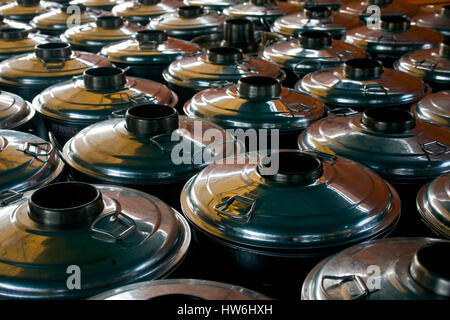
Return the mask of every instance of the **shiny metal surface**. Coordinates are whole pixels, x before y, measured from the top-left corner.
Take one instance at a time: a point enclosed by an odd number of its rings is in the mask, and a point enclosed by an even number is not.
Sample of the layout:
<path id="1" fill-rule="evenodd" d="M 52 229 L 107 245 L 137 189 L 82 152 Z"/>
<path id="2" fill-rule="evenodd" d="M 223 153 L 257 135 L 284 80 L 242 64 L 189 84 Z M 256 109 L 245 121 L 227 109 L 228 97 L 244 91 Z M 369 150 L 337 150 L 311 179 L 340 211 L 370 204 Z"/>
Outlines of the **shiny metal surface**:
<path id="1" fill-rule="evenodd" d="M 123 0 L 74 0 L 70 2 L 72 2 L 75 4 L 82 4 L 86 6 L 87 8 L 103 10 L 107 11 L 111 11 L 115 5 L 122 4 Z"/>
<path id="2" fill-rule="evenodd" d="M 389 238 L 391 239 L 375 240 L 356 245 L 326 259 L 319 264 L 310 272 L 303 285 L 302 292 L 302 300 L 354 300 L 358 299 L 373 300 L 446 300 L 449 296 L 438 294 L 431 289 L 427 289 L 423 278 L 415 278 L 412 271 L 416 269 L 415 260 L 420 249 L 432 245 L 444 246 L 439 251 L 441 255 L 429 257 L 428 263 L 432 265 L 437 263 L 441 263 L 441 268 L 434 266 L 439 272 L 449 272 L 444 268 L 448 265 L 441 260 L 448 252 L 448 241 L 425 238 Z M 440 275 L 432 275 L 428 269 L 424 269 L 433 281 L 437 280 L 448 285 L 449 279 Z"/>
<path id="3" fill-rule="evenodd" d="M 191 6 L 200 6 L 206 9 L 220 11 L 230 6 L 242 3 L 246 0 L 184 0 L 184 4 Z"/>
<path id="4" fill-rule="evenodd" d="M 439 235 L 450 240 L 450 173 L 448 173 L 440 176 L 428 184 L 424 185 L 419 192 L 417 196 L 417 207 L 425 223 Z"/>
<path id="5" fill-rule="evenodd" d="M 367 13 L 367 8 L 371 5 L 375 5 L 379 6 L 382 15 L 405 15 L 411 17 L 415 15 L 419 12 L 419 6 L 415 4 L 400 0 L 365 0 L 361 1 L 354 1 L 344 4 L 340 7 L 339 12 L 358 16 L 361 18 L 370 16 L 370 13 Z"/>
<path id="6" fill-rule="evenodd" d="M 64 167 L 63 163 L 57 152 L 51 144 L 33 135 L 22 132 L 10 130 L 0 130 L 0 208 L 8 203 L 11 195 L 15 192 L 21 192 L 33 189 L 52 182 L 59 177 Z"/>
<path id="7" fill-rule="evenodd" d="M 191 236 L 188 224 L 180 214 L 160 200 L 148 194 L 131 189 L 106 185 L 94 185 L 100 193 L 99 208 L 93 214 L 93 218 L 84 218 L 78 226 L 66 225 L 62 222 L 53 225 L 31 219 L 31 203 L 39 204 L 46 215 L 51 213 L 56 217 L 77 211 L 87 206 L 91 196 L 86 189 L 86 184 L 76 183 L 58 183 L 34 192 L 28 192 L 20 200 L 0 209 L 0 248 L 4 252 L 0 269 L 0 296 L 4 298 L 52 299 L 88 297 L 118 286 L 141 280 L 150 280 L 163 277 L 173 270 L 184 256 L 188 248 Z M 67 285 L 67 267 L 74 264 L 80 268 L 83 279 L 80 290 L 70 290 Z M 74 204 L 79 206 L 73 209 Z"/>
<path id="8" fill-rule="evenodd" d="M 263 24 L 269 23 L 277 18 L 288 14 L 293 13 L 300 9 L 296 6 L 287 2 L 278 1 L 272 0 L 252 0 L 246 2 L 228 7 L 223 10 L 224 15 L 234 18 L 246 18 L 251 20 L 256 21 L 261 23 L 261 18 Z"/>
<path id="9" fill-rule="evenodd" d="M 18 127 L 24 124 L 29 121 L 33 118 L 35 113 L 29 102 L 23 99 L 19 96 L 5 91 L 0 91 L 0 129 L 13 129 Z"/>
<path id="10" fill-rule="evenodd" d="M 264 300 L 269 299 L 263 295 L 253 291 L 234 285 L 210 281 L 193 279 L 168 279 L 166 280 L 158 280 L 133 284 L 103 293 L 90 298 L 92 300 L 147 300 L 168 297 L 172 296 L 177 297 L 184 296 L 202 300 Z"/>
<path id="11" fill-rule="evenodd" d="M 134 0 L 132 1 L 127 1 L 117 5 L 112 9 L 112 13 L 117 16 L 120 16 L 131 22 L 136 23 L 140 23 L 144 25 L 148 23 L 151 18 L 157 17 L 166 13 L 171 13 L 176 12 L 177 8 L 183 5 L 183 1 L 173 0 L 154 1 L 142 0 Z"/>
<path id="12" fill-rule="evenodd" d="M 304 132 L 299 137 L 298 142 L 301 150 L 314 150 L 351 159 L 369 167 L 391 182 L 416 182 L 425 179 L 432 179 L 450 170 L 450 159 L 449 152 L 450 138 L 449 129 L 432 125 L 415 118 L 405 110 L 385 108 L 387 109 L 376 109 L 379 113 L 371 124 L 363 122 L 363 117 L 374 111 L 374 109 L 367 111 L 363 114 L 359 113 L 345 116 L 335 114 L 314 123 Z M 397 128 L 396 132 L 388 132 L 388 126 L 407 124 L 408 128 Z M 405 112 L 410 118 L 404 121 Z"/>
<path id="13" fill-rule="evenodd" d="M 24 0 L 18 0 L 8 3 L 4 4 L 0 6 L 0 14 L 5 18 L 22 22 L 27 22 L 31 20 L 36 16 L 44 13 L 50 10 L 51 8 L 56 6 L 50 2 L 35 0 L 37 1 L 30 1 L 33 5 L 24 4 Z"/>
<path id="14" fill-rule="evenodd" d="M 0 62 L 11 57 L 29 52 L 33 52 L 36 45 L 39 44 L 48 42 L 50 40 L 48 38 L 42 35 L 36 34 L 30 34 L 26 29 L 19 29 L 6 27 L 4 28 L 0 28 Z"/>
<path id="15" fill-rule="evenodd" d="M 333 10 L 337 10 L 345 3 L 351 2 L 351 0 L 288 0 L 288 2 L 300 7 L 300 8 L 309 7 L 325 7 L 330 8 Z"/>
<path id="16" fill-rule="evenodd" d="M 450 128 L 450 90 L 448 91 L 443 91 L 427 95 L 415 105 L 411 109 L 415 116 L 420 119 L 424 121 L 429 122 L 436 125 L 441 125 Z"/>
<path id="17" fill-rule="evenodd" d="M 31 32 L 35 29 L 31 26 L 29 24 L 17 21 L 4 18 L 2 14 L 0 14 L 0 28 L 9 28 L 24 29 Z"/>
<path id="18" fill-rule="evenodd" d="M 386 234 L 391 230 L 398 220 L 400 212 L 400 200 L 395 190 L 377 175 L 367 168 L 341 157 L 325 157 L 313 152 L 306 155 L 294 150 L 282 150 L 279 154 L 280 164 L 278 172 L 273 175 L 261 175 L 262 159 L 248 154 L 229 160 L 222 164 L 212 164 L 195 176 L 185 185 L 181 197 L 182 211 L 194 226 L 211 237 L 227 243 L 232 246 L 238 246 L 270 252 L 270 256 L 297 257 L 326 250 Z"/>
<path id="19" fill-rule="evenodd" d="M 434 12 L 427 12 L 421 13 L 417 15 L 412 18 L 416 25 L 430 28 L 434 29 L 438 31 L 446 37 L 450 36 L 450 5 L 442 7 L 440 11 Z"/>

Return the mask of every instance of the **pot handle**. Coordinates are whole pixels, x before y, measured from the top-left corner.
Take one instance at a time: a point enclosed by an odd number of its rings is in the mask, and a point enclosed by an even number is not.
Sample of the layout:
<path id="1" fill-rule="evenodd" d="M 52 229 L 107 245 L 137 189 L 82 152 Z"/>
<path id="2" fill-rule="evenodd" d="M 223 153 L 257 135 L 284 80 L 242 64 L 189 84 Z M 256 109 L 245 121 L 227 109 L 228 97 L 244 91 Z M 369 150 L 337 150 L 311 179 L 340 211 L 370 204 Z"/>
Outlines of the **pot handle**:
<path id="1" fill-rule="evenodd" d="M 321 289 L 325 295 L 329 297 L 328 292 L 331 288 L 340 286 L 344 283 L 349 282 L 354 282 L 359 292 L 356 296 L 351 296 L 351 300 L 359 300 L 364 298 L 368 296 L 371 292 L 361 277 L 357 275 L 334 276 L 330 276 L 324 275 L 321 280 Z M 325 288 L 324 283 L 325 280 L 336 280 L 340 282 L 331 286 Z"/>
<path id="2" fill-rule="evenodd" d="M 450 151 L 450 146 L 436 140 L 426 143 L 420 145 L 422 150 L 424 151 L 426 155 L 437 156 L 449 153 Z M 436 147 L 433 150 L 432 147 Z"/>
<path id="3" fill-rule="evenodd" d="M 102 236 L 106 236 L 106 242 L 115 242 L 123 240 L 127 238 L 131 233 L 137 229 L 136 222 L 130 217 L 124 213 L 119 210 L 115 210 L 99 217 L 92 222 L 90 229 L 94 234 L 98 234 Z M 100 221 L 105 220 L 109 220 L 108 225 L 115 223 L 119 221 L 119 217 L 123 217 L 122 222 L 126 225 L 126 229 L 118 233 L 111 231 L 106 230 L 96 226 Z"/>
<path id="4" fill-rule="evenodd" d="M 358 114 L 358 111 L 355 110 L 349 107 L 342 107 L 338 108 L 335 108 L 330 110 L 329 113 L 334 116 L 337 117 L 344 117 L 346 116 Z"/>
<path id="5" fill-rule="evenodd" d="M 23 194 L 15 191 L 11 189 L 7 190 L 5 190 L 1 192 L 0 193 L 0 206 L 4 206 L 16 201 L 22 198 Z"/>
<path id="6" fill-rule="evenodd" d="M 256 200 L 238 195 L 233 195 L 235 196 L 230 197 L 215 205 L 214 209 L 218 214 L 240 222 L 246 223 L 249 222 L 253 215 L 256 203 Z M 240 210 L 236 210 L 237 214 L 231 214 L 226 211 L 229 207 L 234 201 L 243 203 L 248 205 L 251 207 L 245 212 L 241 212 Z"/>
<path id="7" fill-rule="evenodd" d="M 53 145 L 49 142 L 44 141 L 46 142 L 25 142 L 23 149 L 19 149 L 17 150 L 22 151 L 26 154 L 30 155 L 34 157 L 38 160 L 44 162 L 46 162 L 52 153 L 53 153 L 54 149 Z M 45 161 L 39 158 L 42 157 L 46 157 Z M 47 146 L 43 149 L 42 146 Z"/>

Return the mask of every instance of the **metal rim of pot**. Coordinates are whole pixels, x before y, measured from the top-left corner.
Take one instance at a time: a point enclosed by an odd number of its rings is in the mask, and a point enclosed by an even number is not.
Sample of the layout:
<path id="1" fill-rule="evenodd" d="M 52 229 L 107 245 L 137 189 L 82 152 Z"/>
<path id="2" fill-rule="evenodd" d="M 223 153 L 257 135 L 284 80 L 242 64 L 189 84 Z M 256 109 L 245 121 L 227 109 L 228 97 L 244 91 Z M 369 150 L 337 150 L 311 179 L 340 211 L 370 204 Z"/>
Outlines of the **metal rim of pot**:
<path id="1" fill-rule="evenodd" d="M 50 40 L 45 36 L 34 34 L 29 34 L 29 31 L 26 29 L 22 29 L 7 27 L 0 27 L 0 59 L 4 60 L 11 57 L 29 52 L 33 52 L 36 45 L 48 42 Z"/>
<path id="2" fill-rule="evenodd" d="M 448 91 L 443 91 L 426 95 L 425 97 L 421 99 L 418 103 L 412 106 L 411 109 L 416 118 L 438 125 L 445 126 L 450 128 L 450 90 L 446 90 Z"/>
<path id="3" fill-rule="evenodd" d="M 227 7 L 223 10 L 223 14 L 227 16 L 236 18 L 239 17 L 246 17 L 247 19 L 258 18 L 277 18 L 277 17 L 295 12 L 299 10 L 298 7 L 288 2 L 279 1 L 271 0 L 249 0 L 245 2 Z"/>
<path id="4" fill-rule="evenodd" d="M 371 13 L 366 11 L 370 6 L 374 5 L 378 6 L 381 10 L 381 14 L 392 15 L 403 15 L 411 17 L 417 14 L 419 10 L 419 8 L 416 4 L 412 3 L 405 3 L 404 1 L 394 0 L 365 0 L 363 1 L 352 1 L 348 3 L 344 4 L 339 8 L 339 12 L 347 14 L 356 15 L 360 17 L 360 19 L 367 18 Z"/>
<path id="5" fill-rule="evenodd" d="M 446 5 L 441 8 L 441 10 L 437 12 L 422 13 L 417 15 L 413 17 L 416 25 L 424 27 L 432 28 L 442 33 L 446 37 L 450 36 L 450 5 Z"/>
<path id="6" fill-rule="evenodd" d="M 19 127 L 30 121 L 35 116 L 35 112 L 30 103 L 19 96 L 15 94 L 4 91 L 0 91 L 0 129 L 14 129 Z"/>
<path id="7" fill-rule="evenodd" d="M 173 1 L 149 0 L 132 0 L 134 1 L 120 3 L 113 7 L 112 12 L 115 16 L 120 16 L 130 21 L 140 22 L 144 23 L 148 23 L 149 19 L 162 15 L 166 13 L 171 13 L 176 12 L 177 8 L 183 5 L 183 2 Z"/>
<path id="8" fill-rule="evenodd" d="M 73 3 L 76 4 L 82 4 L 91 9 L 96 9 L 100 10 L 111 11 L 114 6 L 122 2 L 122 0 L 74 0 Z"/>
<path id="9" fill-rule="evenodd" d="M 5 18 L 18 21 L 27 22 L 31 20 L 36 16 L 49 11 L 50 7 L 49 4 L 39 0 L 17 0 L 0 6 L 0 12 Z"/>

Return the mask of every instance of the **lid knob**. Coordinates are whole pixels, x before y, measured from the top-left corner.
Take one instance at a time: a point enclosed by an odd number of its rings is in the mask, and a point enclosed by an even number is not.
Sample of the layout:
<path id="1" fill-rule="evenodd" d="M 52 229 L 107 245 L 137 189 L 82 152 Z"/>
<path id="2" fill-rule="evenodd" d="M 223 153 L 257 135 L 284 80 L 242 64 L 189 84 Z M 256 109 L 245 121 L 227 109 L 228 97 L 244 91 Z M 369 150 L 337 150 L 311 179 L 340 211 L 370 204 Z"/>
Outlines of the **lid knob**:
<path id="1" fill-rule="evenodd" d="M 400 15 L 386 15 L 381 17 L 381 29 L 391 32 L 403 32 L 409 29 L 410 25 L 410 21 L 406 16 Z"/>
<path id="2" fill-rule="evenodd" d="M 83 77 L 85 88 L 88 90 L 96 91 L 113 90 L 117 90 L 123 88 L 125 85 L 127 80 L 126 79 L 125 71 L 119 68 L 109 67 L 100 67 L 96 68 L 92 68 L 85 71 Z"/>
<path id="3" fill-rule="evenodd" d="M 63 5 L 62 3 L 60 10 L 64 13 L 71 14 L 75 12 L 69 12 L 68 9 L 72 7 L 79 7 L 77 8 L 81 11 L 79 12 L 82 13 L 86 12 L 86 7 L 84 4 L 64 3 Z"/>
<path id="4" fill-rule="evenodd" d="M 190 18 L 188 19 L 196 18 L 202 15 L 204 11 L 202 10 L 204 9 L 198 6 L 182 6 L 177 9 L 178 15 L 183 18 Z"/>
<path id="5" fill-rule="evenodd" d="M 237 62 L 243 59 L 243 55 L 241 51 L 239 49 L 231 47 L 219 47 L 215 48 L 212 48 L 207 51 L 207 60 L 211 62 L 211 63 L 220 64 L 232 64 Z"/>
<path id="6" fill-rule="evenodd" d="M 392 0 L 368 0 L 368 4 L 371 5 L 377 5 L 381 7 L 387 6 L 391 4 L 392 2 Z"/>
<path id="7" fill-rule="evenodd" d="M 415 119 L 412 113 L 406 110 L 402 109 L 384 107 L 382 108 L 375 108 L 367 110 L 363 113 L 362 119 L 362 123 L 368 128 L 379 132 L 396 134 L 397 133 L 401 133 L 414 128 L 415 126 Z"/>
<path id="8" fill-rule="evenodd" d="M 324 19 L 330 17 L 332 12 L 331 11 L 331 10 L 325 7 L 306 7 L 308 8 L 304 8 L 303 12 L 306 17 L 310 19 Z"/>
<path id="9" fill-rule="evenodd" d="M 4 19 L 3 13 L 2 15 L 0 12 L 0 24 L 2 24 Z"/>
<path id="10" fill-rule="evenodd" d="M 96 21 L 96 25 L 100 28 L 107 29 L 119 29 L 122 25 L 123 27 L 123 20 L 121 17 L 117 16 L 100 16 L 102 17 L 98 17 Z"/>
<path id="11" fill-rule="evenodd" d="M 26 38 L 28 34 L 28 31 L 24 29 L 10 28 L 6 27 L 4 28 L 0 28 L 0 39 L 7 40 L 5 41 L 12 40 L 22 40 Z"/>
<path id="12" fill-rule="evenodd" d="M 178 115 L 177 110 L 167 105 L 149 104 L 144 104 L 138 106 L 132 107 L 128 109 L 125 116 L 126 126 L 127 130 L 138 136 L 154 136 L 160 134 L 172 132 L 178 128 Z"/>
<path id="13" fill-rule="evenodd" d="M 40 0 L 16 0 L 19 5 L 26 7 L 30 7 L 37 6 L 40 2 Z"/>
<path id="14" fill-rule="evenodd" d="M 59 42 L 48 42 L 50 43 L 40 44 L 36 45 L 35 50 L 35 55 L 42 60 L 47 61 L 55 59 L 66 59 L 70 57 L 72 53 L 70 44 Z"/>
<path id="15" fill-rule="evenodd" d="M 383 72 L 383 68 L 382 64 L 378 60 L 372 59 L 351 59 L 344 63 L 343 71 L 346 76 L 353 79 L 359 79 L 372 78 L 380 76 Z"/>
<path id="16" fill-rule="evenodd" d="M 410 267 L 410 273 L 413 279 L 422 286 L 439 295 L 450 297 L 450 264 L 449 259 L 445 259 L 450 251 L 450 243 L 446 242 L 438 242 L 426 245 L 418 249 L 414 255 Z"/>
<path id="17" fill-rule="evenodd" d="M 142 30 L 137 32 L 136 36 L 136 40 L 141 44 L 146 43 L 154 43 L 159 44 L 163 43 L 167 41 L 168 37 L 165 31 L 159 30 Z"/>
<path id="18" fill-rule="evenodd" d="M 307 49 L 323 49 L 328 47 L 331 46 L 332 42 L 332 38 L 330 34 L 326 32 L 312 31 L 307 31 L 309 32 L 304 32 L 299 35 L 299 42 L 302 46 L 303 47 Z"/>
<path id="19" fill-rule="evenodd" d="M 440 56 L 450 58 L 450 39 L 446 39 L 440 44 L 439 49 L 439 54 Z"/>
<path id="20" fill-rule="evenodd" d="M 100 214 L 104 207 L 101 192 L 96 188 L 90 184 L 77 182 L 62 182 L 44 186 L 33 193 L 28 203 L 29 211 L 29 215 L 31 219 L 39 223 L 50 226 L 69 227 L 78 227 L 84 225 L 92 218 Z"/>
<path id="21" fill-rule="evenodd" d="M 251 3 L 256 6 L 266 6 L 264 5 L 275 3 L 275 0 L 250 0 Z"/>
<path id="22" fill-rule="evenodd" d="M 240 48 L 245 51 L 250 51 L 256 49 L 258 45 L 254 38 L 254 33 L 253 24 L 250 20 L 244 19 L 227 19 L 224 24 L 224 40 L 221 46 Z"/>
<path id="23" fill-rule="evenodd" d="M 450 5 L 445 5 L 447 6 L 443 6 L 441 9 L 441 15 L 445 17 L 450 18 Z"/>
<path id="24" fill-rule="evenodd" d="M 287 150 L 273 153 L 269 156 L 262 158 L 258 164 L 258 172 L 265 178 L 271 181 L 284 184 L 307 185 L 312 183 L 322 176 L 323 172 L 323 166 L 321 161 L 318 157 L 298 151 L 289 151 Z M 269 169 L 277 172 L 273 174 L 263 175 L 262 172 Z"/>
<path id="25" fill-rule="evenodd" d="M 261 76 L 249 76 L 239 79 L 237 86 L 237 90 L 240 96 L 245 98 L 252 99 L 270 100 L 279 97 L 281 92 L 281 84 L 277 79 L 269 77 Z"/>
<path id="26" fill-rule="evenodd" d="M 145 5 L 155 5 L 161 2 L 161 0 L 138 0 L 139 3 Z"/>

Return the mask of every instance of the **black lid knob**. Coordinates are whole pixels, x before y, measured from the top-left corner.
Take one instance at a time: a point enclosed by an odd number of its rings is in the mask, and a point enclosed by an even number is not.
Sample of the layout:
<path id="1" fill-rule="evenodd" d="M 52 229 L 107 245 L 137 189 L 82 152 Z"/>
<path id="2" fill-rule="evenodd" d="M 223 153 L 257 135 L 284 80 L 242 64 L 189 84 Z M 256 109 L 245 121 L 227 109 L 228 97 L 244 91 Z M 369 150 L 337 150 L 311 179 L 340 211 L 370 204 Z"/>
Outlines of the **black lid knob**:
<path id="1" fill-rule="evenodd" d="M 40 188 L 33 193 L 28 203 L 29 211 L 29 215 L 32 220 L 45 225 L 64 228 L 73 227 L 77 227 L 85 225 L 94 217 L 100 214 L 104 207 L 101 192 L 96 188 L 90 184 L 77 182 L 63 182 L 53 184 Z"/>
<path id="2" fill-rule="evenodd" d="M 207 51 L 207 60 L 211 62 L 211 63 L 220 64 L 232 64 L 238 62 L 243 59 L 243 55 L 242 53 L 239 49 L 231 47 L 219 47 L 215 48 L 212 48 Z"/>
<path id="3" fill-rule="evenodd" d="M 26 7 L 30 7 L 37 6 L 40 2 L 40 0 L 16 0 L 19 5 Z"/>
<path id="4" fill-rule="evenodd" d="M 249 77 L 244 77 L 239 80 L 237 86 L 237 90 L 240 96 L 244 98 L 250 99 L 265 100 L 271 100 L 276 98 L 280 96 L 281 90 L 281 84 L 277 79 L 269 77 L 261 76 L 247 76 Z"/>
<path id="5" fill-rule="evenodd" d="M 168 37 L 166 32 L 161 30 L 141 30 L 136 33 L 136 40 L 140 43 L 154 43 L 159 44 L 163 43 L 167 41 Z"/>
<path id="6" fill-rule="evenodd" d="M 250 20 L 240 18 L 236 19 L 229 19 L 225 21 L 224 26 L 224 40 L 221 46 L 234 47 L 244 50 L 242 51 L 251 51 L 256 50 L 258 45 L 254 38 L 254 33 L 253 24 Z"/>
<path id="7" fill-rule="evenodd" d="M 299 35 L 299 42 L 302 46 L 303 47 L 307 49 L 323 49 L 328 47 L 331 46 L 332 42 L 332 38 L 330 34 L 326 32 L 314 31 L 306 31 L 308 32 L 304 32 Z"/>
<path id="8" fill-rule="evenodd" d="M 202 10 L 204 9 L 198 6 L 182 6 L 177 9 L 178 15 L 183 18 L 196 18 L 202 15 L 204 11 Z"/>
<path id="9" fill-rule="evenodd" d="M 256 6 L 263 6 L 277 2 L 274 0 L 250 0 L 251 3 Z"/>
<path id="10" fill-rule="evenodd" d="M 375 108 L 367 110 L 363 113 L 362 119 L 362 123 L 368 128 L 379 132 L 396 134 L 397 133 L 401 133 L 414 128 L 415 126 L 415 119 L 412 113 L 406 110 L 395 108 L 383 107 L 381 108 Z"/>
<path id="11" fill-rule="evenodd" d="M 439 46 L 439 54 L 440 56 L 450 58 L 450 39 L 445 39 Z"/>
<path id="12" fill-rule="evenodd" d="M 160 134 L 172 132 L 178 128 L 178 115 L 177 110 L 167 105 L 151 104 L 145 104 L 129 108 L 125 116 L 126 126 L 127 130 L 138 136 L 154 136 Z"/>
<path id="13" fill-rule="evenodd" d="M 381 17 L 381 29 L 391 32 L 403 32 L 409 29 L 410 25 L 410 21 L 406 16 L 400 15 L 385 15 Z"/>
<path id="14" fill-rule="evenodd" d="M 307 185 L 312 183 L 322 176 L 323 172 L 323 166 L 321 161 L 318 157 L 298 151 L 288 150 L 275 152 L 261 159 L 258 165 L 258 172 L 265 178 L 270 181 L 284 184 Z M 272 171 L 272 174 L 267 174 L 265 173 Z"/>
<path id="15" fill-rule="evenodd" d="M 92 68 L 85 71 L 83 77 L 85 87 L 87 90 L 98 91 L 118 90 L 124 87 L 127 81 L 125 71 L 119 68 L 111 67 L 99 67 L 97 68 Z"/>
<path id="16" fill-rule="evenodd" d="M 447 6 L 443 6 L 441 9 L 441 15 L 445 17 L 450 18 L 450 5 L 445 5 Z"/>
<path id="17" fill-rule="evenodd" d="M 97 26 L 104 29 L 118 29 L 123 26 L 123 20 L 121 17 L 115 16 L 102 16 L 97 18 L 96 23 Z"/>
<path id="18" fill-rule="evenodd" d="M 3 23 L 4 17 L 2 13 L 0 13 L 0 24 Z"/>
<path id="19" fill-rule="evenodd" d="M 70 57 L 72 53 L 71 45 L 66 43 L 60 42 L 48 42 L 50 43 L 40 44 L 36 45 L 35 50 L 35 55 L 42 60 L 47 61 L 55 59 L 66 59 Z"/>
<path id="20" fill-rule="evenodd" d="M 62 4 L 60 9 L 61 11 L 62 12 L 68 14 L 74 14 L 75 12 L 71 10 L 70 12 L 69 9 L 69 8 L 73 8 L 78 7 L 78 11 L 79 9 L 80 13 L 82 13 L 86 12 L 86 6 L 83 4 L 66 3 Z"/>
<path id="21" fill-rule="evenodd" d="M 161 0 L 138 0 L 138 2 L 144 5 L 155 5 L 161 2 Z"/>
<path id="22" fill-rule="evenodd" d="M 374 78 L 380 76 L 383 72 L 384 69 L 382 64 L 378 60 L 372 59 L 351 59 L 344 63 L 343 71 L 344 75 L 350 78 L 355 79 L 359 79 Z"/>
<path id="23" fill-rule="evenodd" d="M 392 0 L 368 0 L 368 4 L 371 5 L 386 6 L 391 4 L 392 2 Z"/>
<path id="24" fill-rule="evenodd" d="M 12 28 L 4 27 L 6 28 L 0 28 L 0 39 L 8 41 L 12 40 L 12 41 L 25 39 L 28 35 L 28 31 L 24 29 Z"/>
<path id="25" fill-rule="evenodd" d="M 310 19 L 322 19 L 330 17 L 332 13 L 331 10 L 325 7 L 308 7 L 304 8 L 303 12 L 306 17 Z"/>

